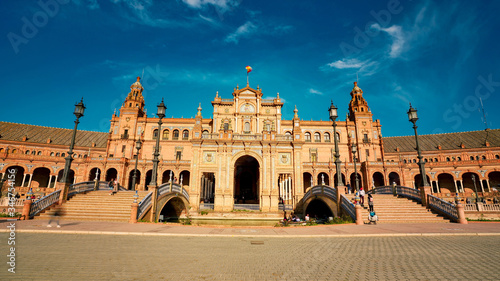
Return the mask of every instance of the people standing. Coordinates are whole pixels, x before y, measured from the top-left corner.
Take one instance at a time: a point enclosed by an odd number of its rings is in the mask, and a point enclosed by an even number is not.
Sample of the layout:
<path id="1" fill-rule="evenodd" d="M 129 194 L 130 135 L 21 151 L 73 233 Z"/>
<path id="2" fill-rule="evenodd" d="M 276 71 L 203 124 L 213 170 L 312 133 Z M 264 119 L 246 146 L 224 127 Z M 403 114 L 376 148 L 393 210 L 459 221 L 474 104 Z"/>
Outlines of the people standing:
<path id="1" fill-rule="evenodd" d="M 349 183 L 347 183 L 345 192 L 346 194 L 350 194 L 351 192 L 351 187 Z"/>
<path id="2" fill-rule="evenodd" d="M 364 202 L 365 190 L 364 192 L 363 187 L 360 187 L 359 195 L 360 199 L 360 203 L 363 207 L 364 206 Z"/>
<path id="3" fill-rule="evenodd" d="M 372 212 L 373 212 L 373 208 L 374 200 L 372 194 L 368 194 L 368 201 L 369 211 Z"/>

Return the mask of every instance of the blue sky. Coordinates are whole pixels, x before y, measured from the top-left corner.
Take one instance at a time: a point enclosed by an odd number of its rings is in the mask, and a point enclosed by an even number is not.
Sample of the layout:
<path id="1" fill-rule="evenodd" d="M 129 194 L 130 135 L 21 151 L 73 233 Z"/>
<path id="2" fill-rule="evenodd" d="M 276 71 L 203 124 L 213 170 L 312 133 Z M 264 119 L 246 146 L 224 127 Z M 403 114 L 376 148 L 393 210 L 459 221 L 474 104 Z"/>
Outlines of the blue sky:
<path id="1" fill-rule="evenodd" d="M 199 102 L 202 106 L 204 118 L 210 118 L 216 90 L 224 98 L 230 98 L 234 87 L 246 85 L 246 65 L 251 65 L 250 86 L 263 88 L 264 97 L 275 97 L 278 91 L 284 102 L 283 119 L 292 119 L 295 104 L 303 120 L 327 120 L 330 99 L 339 107 L 340 120 L 345 120 L 353 82 L 357 79 L 375 119 L 381 119 L 383 136 L 412 135 L 413 131 L 406 114 L 410 101 L 418 110 L 420 119 L 417 124 L 421 134 L 481 130 L 485 128 L 480 109 L 482 100 L 489 128 L 500 128 L 500 119 L 496 113 L 500 100 L 500 39 L 498 39 L 500 1 L 313 1 L 187 0 L 167 1 L 149 0 L 43 0 L 39 1 L 2 1 L 2 15 L 0 52 L 2 60 L 0 71 L 2 105 L 0 120 L 28 124 L 65 128 L 73 128 L 73 105 L 83 97 L 87 109 L 78 129 L 104 132 L 109 130 L 109 120 L 114 110 L 119 108 L 136 77 L 143 75 L 144 94 L 149 117 L 156 113 L 156 105 L 164 98 L 167 105 L 167 116 L 190 118 L 195 115 Z"/>

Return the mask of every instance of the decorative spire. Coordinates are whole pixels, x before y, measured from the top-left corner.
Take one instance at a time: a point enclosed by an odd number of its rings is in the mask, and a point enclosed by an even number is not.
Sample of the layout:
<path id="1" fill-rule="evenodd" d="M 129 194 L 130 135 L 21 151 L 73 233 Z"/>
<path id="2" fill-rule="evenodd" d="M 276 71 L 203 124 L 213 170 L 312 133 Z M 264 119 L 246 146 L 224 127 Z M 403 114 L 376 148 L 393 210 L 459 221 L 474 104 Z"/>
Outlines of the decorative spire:
<path id="1" fill-rule="evenodd" d="M 296 106 L 295 104 L 294 114 L 294 118 L 298 118 L 298 111 Z"/>
<path id="2" fill-rule="evenodd" d="M 198 110 L 197 115 L 197 116 L 201 116 L 201 110 L 202 112 L 201 103 L 199 103 L 199 106 L 197 110 Z"/>
<path id="3" fill-rule="evenodd" d="M 216 93 L 216 98 L 219 98 L 218 91 Z"/>
<path id="4" fill-rule="evenodd" d="M 279 100 L 280 99 L 279 96 L 279 92 L 277 92 L 277 99 Z"/>

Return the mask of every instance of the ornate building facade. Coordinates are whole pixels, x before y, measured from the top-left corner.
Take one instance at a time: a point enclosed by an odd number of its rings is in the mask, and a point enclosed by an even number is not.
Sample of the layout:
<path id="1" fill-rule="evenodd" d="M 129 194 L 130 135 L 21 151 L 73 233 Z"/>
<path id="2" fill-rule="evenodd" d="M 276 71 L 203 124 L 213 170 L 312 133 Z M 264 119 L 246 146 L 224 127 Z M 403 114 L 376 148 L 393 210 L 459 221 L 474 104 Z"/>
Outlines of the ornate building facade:
<path id="1" fill-rule="evenodd" d="M 345 183 L 355 183 L 354 160 L 356 158 L 360 184 L 367 189 L 394 183 L 412 187 L 418 186 L 421 180 L 416 162 L 415 140 L 413 136 L 382 138 L 380 120 L 375 120 L 361 89 L 355 83 L 350 95 L 349 112 L 345 121 L 337 121 L 336 136 L 331 121 L 302 121 L 295 107 L 293 120 L 282 120 L 283 103 L 278 94 L 273 99 L 264 99 L 261 88 L 254 89 L 248 86 L 234 89 L 232 98 L 223 98 L 217 93 L 213 101 L 213 119 L 203 118 L 202 108 L 198 107 L 195 118 L 164 118 L 160 132 L 158 128 L 158 118 L 147 117 L 145 113 L 145 101 L 142 94 L 143 88 L 138 77 L 118 113 L 112 115 L 109 133 L 77 131 L 74 159 L 70 174 L 74 182 L 117 179 L 122 186 L 128 189 L 147 190 L 152 177 L 153 155 L 156 138 L 160 138 L 160 159 L 158 171 L 158 184 L 176 180 L 189 192 L 190 204 L 195 210 L 203 203 L 214 203 L 214 211 L 231 211 L 238 203 L 257 204 L 262 212 L 277 212 L 279 202 L 296 205 L 312 185 L 335 185 L 334 136 L 339 142 L 342 178 Z M 448 196 L 452 193 L 490 192 L 500 184 L 500 130 L 481 131 L 419 136 L 429 181 L 432 185 L 432 192 L 439 196 Z M 52 192 L 57 181 L 61 177 L 72 130 L 0 122 L 0 172 L 4 177 L 8 168 L 17 168 L 16 188 L 22 195 L 32 188 L 35 193 L 44 194 Z M 137 150 L 136 143 L 139 139 L 143 145 L 137 156 L 138 176 L 136 186 L 131 186 Z M 355 158 L 350 149 L 355 143 L 358 149 Z"/>

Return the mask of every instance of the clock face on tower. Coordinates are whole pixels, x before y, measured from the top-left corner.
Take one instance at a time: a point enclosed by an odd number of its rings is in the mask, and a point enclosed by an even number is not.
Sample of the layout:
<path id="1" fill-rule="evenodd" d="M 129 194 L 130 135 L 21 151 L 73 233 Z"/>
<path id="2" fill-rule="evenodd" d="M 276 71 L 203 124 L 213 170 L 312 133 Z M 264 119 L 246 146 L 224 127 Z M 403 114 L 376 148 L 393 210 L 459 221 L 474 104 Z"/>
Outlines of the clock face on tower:
<path id="1" fill-rule="evenodd" d="M 251 113 L 255 112 L 255 109 L 253 105 L 246 103 L 247 104 L 243 104 L 240 108 L 240 112 L 243 113 Z"/>

